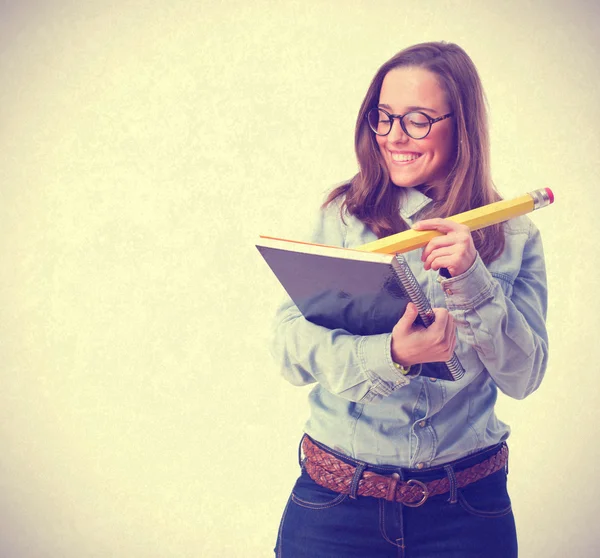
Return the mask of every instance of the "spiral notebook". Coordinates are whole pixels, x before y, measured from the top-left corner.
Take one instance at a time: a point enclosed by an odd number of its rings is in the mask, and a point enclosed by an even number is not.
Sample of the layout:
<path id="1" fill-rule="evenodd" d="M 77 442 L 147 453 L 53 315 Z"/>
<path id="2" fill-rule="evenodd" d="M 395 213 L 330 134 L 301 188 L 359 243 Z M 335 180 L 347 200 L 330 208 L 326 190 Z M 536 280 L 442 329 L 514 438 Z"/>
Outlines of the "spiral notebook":
<path id="1" fill-rule="evenodd" d="M 332 329 L 340 328 L 356 335 L 368 335 L 389 333 L 405 311 L 407 303 L 412 301 L 418 310 L 417 322 L 426 327 L 432 324 L 435 318 L 431 305 L 403 256 L 399 254 L 383 254 L 293 241 L 262 236 L 255 245 L 288 294 L 305 318 L 313 323 Z M 447 363 L 423 363 L 421 375 L 452 381 L 460 379 L 465 373 L 458 357 L 454 355 Z"/>

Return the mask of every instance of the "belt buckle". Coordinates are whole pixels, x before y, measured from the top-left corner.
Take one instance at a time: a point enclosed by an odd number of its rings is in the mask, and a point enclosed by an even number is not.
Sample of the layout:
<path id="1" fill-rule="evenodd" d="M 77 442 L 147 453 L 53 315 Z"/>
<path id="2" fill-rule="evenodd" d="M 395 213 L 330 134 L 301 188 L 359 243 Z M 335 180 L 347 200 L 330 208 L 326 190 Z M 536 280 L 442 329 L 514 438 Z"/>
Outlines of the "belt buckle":
<path id="1" fill-rule="evenodd" d="M 415 479 L 411 479 L 405 482 L 408 485 L 416 485 L 420 487 L 423 492 L 423 497 L 419 501 L 415 503 L 411 503 L 403 502 L 403 505 L 410 507 L 419 507 L 424 504 L 427 499 L 429 495 L 429 491 L 426 485 L 422 482 Z"/>

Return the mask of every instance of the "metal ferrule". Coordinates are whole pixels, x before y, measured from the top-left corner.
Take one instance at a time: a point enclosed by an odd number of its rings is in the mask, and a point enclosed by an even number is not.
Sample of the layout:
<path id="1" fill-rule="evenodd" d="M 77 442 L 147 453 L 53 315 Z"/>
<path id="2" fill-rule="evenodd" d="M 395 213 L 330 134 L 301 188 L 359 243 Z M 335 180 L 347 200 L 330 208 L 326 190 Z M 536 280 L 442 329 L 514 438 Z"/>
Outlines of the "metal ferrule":
<path id="1" fill-rule="evenodd" d="M 534 200 L 534 210 L 550 205 L 551 201 L 550 197 L 546 189 L 542 188 L 528 193 Z"/>

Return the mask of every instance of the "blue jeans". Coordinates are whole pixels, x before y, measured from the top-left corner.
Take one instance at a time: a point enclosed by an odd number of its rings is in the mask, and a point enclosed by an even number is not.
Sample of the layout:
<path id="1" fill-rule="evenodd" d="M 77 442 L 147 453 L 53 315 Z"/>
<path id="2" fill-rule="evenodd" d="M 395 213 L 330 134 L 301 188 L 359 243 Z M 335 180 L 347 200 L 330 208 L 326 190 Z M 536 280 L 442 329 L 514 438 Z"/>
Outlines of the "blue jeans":
<path id="1" fill-rule="evenodd" d="M 503 469 L 465 487 L 431 497 L 421 507 L 412 507 L 378 498 L 358 496 L 355 500 L 348 495 L 334 492 L 315 483 L 303 467 L 282 516 L 275 551 L 277 558 L 345 558 L 349 557 L 372 558 L 515 558 L 517 554 L 516 530 L 507 489 L 507 470 Z M 446 465 L 423 470 L 368 465 L 367 470 L 386 475 L 397 472 L 404 481 L 411 479 L 427 482 L 447 476 L 453 484 L 454 473 L 485 460 L 499 450 L 498 445 Z M 322 448 L 354 466 L 357 462 L 315 442 Z"/>

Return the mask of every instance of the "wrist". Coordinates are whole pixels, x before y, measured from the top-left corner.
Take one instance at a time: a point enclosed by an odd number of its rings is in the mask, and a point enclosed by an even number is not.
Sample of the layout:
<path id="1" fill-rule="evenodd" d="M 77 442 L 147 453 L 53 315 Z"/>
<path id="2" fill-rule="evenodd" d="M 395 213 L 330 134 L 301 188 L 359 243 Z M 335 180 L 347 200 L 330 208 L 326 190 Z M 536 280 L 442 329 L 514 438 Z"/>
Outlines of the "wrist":
<path id="1" fill-rule="evenodd" d="M 404 368 L 408 369 L 414 363 L 407 359 L 406 350 L 403 355 L 399 354 L 397 349 L 399 344 L 392 333 L 391 339 L 390 348 L 390 353 L 391 359 L 393 363 L 396 368 Z"/>
<path id="2" fill-rule="evenodd" d="M 406 366 L 399 363 L 394 360 L 392 360 L 394 366 L 401 374 L 405 375 L 409 375 L 411 370 L 411 365 L 406 365 Z"/>

